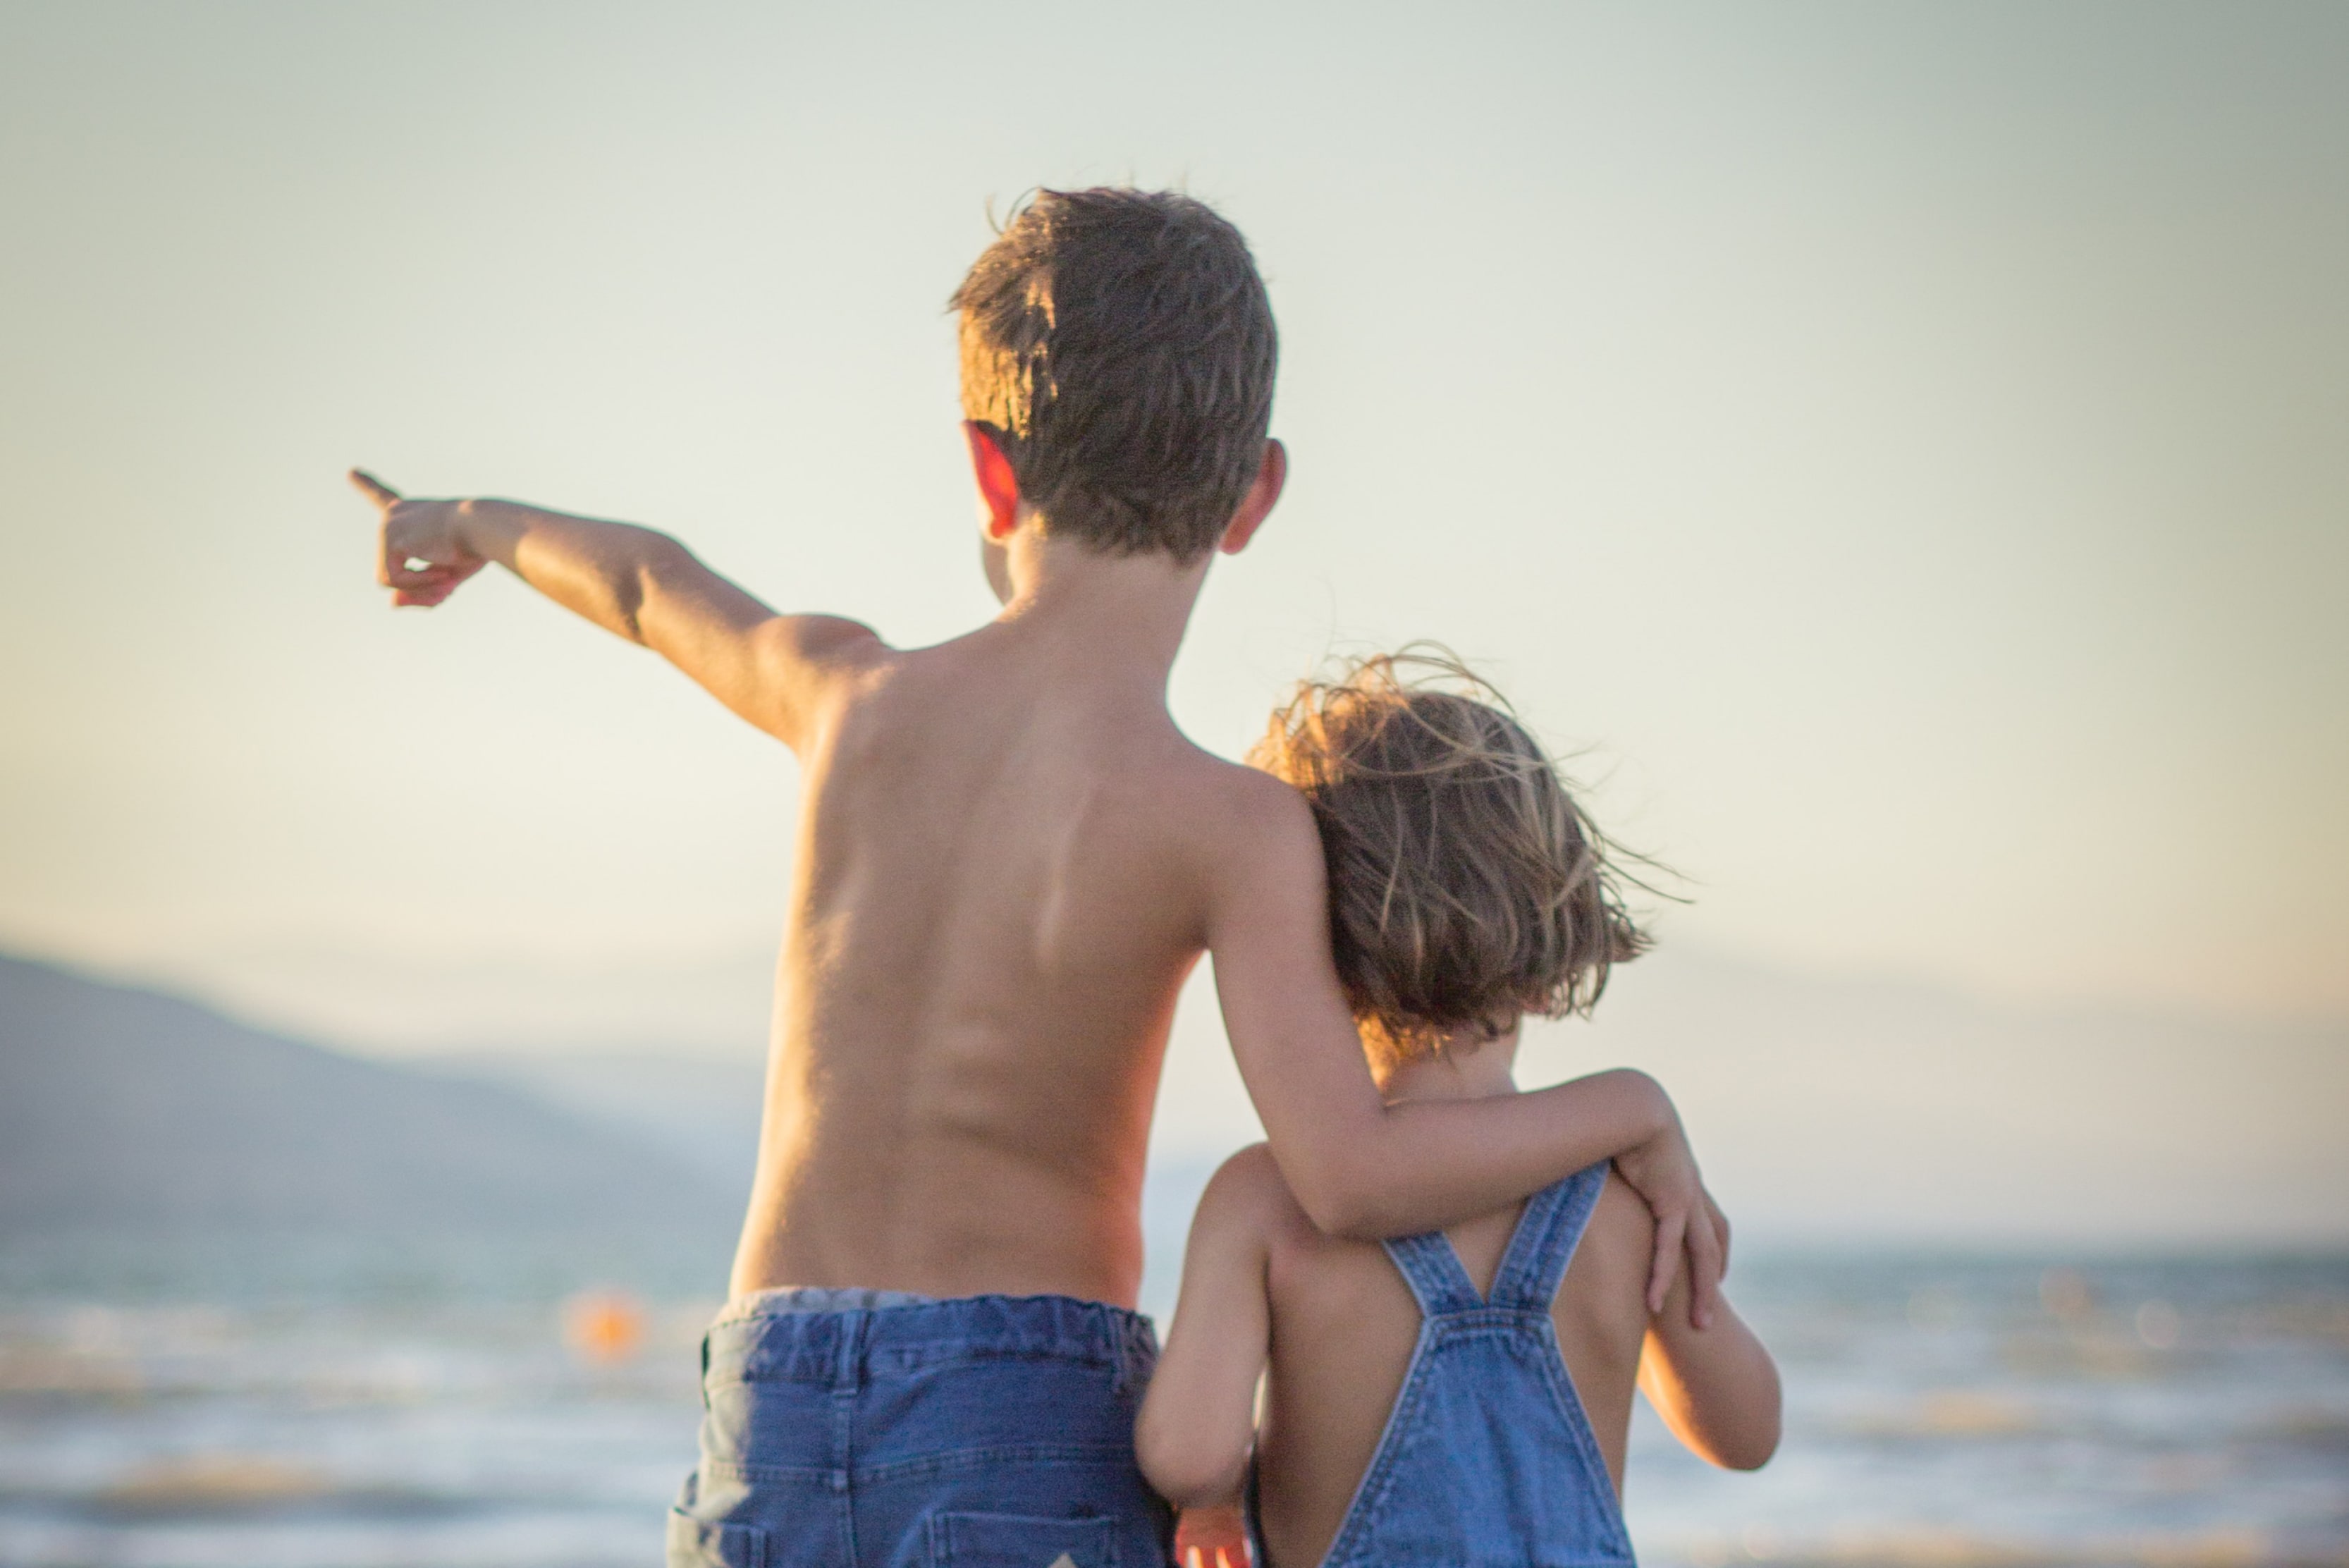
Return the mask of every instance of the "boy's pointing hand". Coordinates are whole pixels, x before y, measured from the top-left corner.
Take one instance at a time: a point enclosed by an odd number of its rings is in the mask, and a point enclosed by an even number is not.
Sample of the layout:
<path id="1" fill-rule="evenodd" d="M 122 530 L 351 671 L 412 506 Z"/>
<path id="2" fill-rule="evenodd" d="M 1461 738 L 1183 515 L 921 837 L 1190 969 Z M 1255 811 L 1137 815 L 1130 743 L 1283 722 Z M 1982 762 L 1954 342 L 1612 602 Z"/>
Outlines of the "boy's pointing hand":
<path id="1" fill-rule="evenodd" d="M 488 562 L 467 546 L 461 535 L 463 502 L 406 499 L 365 471 L 353 468 L 348 476 L 353 485 L 382 510 L 378 544 L 378 582 L 393 590 L 394 606 L 429 607 L 440 604 Z"/>

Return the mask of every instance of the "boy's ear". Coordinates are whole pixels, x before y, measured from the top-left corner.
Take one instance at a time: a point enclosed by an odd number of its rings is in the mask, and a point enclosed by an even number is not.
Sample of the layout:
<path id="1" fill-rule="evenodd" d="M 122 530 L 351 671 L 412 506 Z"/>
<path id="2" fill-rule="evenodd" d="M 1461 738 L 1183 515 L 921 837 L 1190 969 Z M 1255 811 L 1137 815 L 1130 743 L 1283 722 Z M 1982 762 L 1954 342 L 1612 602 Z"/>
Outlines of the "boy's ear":
<path id="1" fill-rule="evenodd" d="M 1258 473 L 1219 540 L 1218 548 L 1224 554 L 1237 554 L 1247 546 L 1279 498 L 1285 483 L 1288 469 L 1285 447 L 1278 440 L 1268 440 Z"/>
<path id="2" fill-rule="evenodd" d="M 965 421 L 962 426 L 969 451 L 980 507 L 980 524 L 986 537 L 999 545 L 1017 529 L 1020 499 L 1018 478 L 989 428 L 976 421 Z"/>

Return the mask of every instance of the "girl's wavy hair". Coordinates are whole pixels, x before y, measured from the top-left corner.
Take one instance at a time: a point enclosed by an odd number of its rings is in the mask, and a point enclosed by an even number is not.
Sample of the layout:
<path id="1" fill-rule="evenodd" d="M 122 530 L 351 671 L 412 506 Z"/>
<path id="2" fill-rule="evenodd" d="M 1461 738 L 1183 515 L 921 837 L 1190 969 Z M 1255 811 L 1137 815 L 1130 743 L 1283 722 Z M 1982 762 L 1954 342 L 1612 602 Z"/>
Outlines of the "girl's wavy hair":
<path id="1" fill-rule="evenodd" d="M 1620 868 L 1625 859 L 1651 864 L 1609 843 L 1583 815 L 1554 765 L 1502 697 L 1446 649 L 1422 642 L 1350 662 L 1330 679 L 1305 680 L 1249 754 L 1250 763 L 1298 786 L 1310 804 L 1327 856 L 1331 933 L 1338 973 L 1368 1044 L 1394 1062 L 1434 1053 L 1448 1032 L 1470 1024 L 1498 1033 L 1524 1012 L 1551 1017 L 1588 1012 L 1605 989 L 1611 965 L 1633 959 L 1650 945 L 1624 904 L 1623 886 L 1649 887 Z"/>

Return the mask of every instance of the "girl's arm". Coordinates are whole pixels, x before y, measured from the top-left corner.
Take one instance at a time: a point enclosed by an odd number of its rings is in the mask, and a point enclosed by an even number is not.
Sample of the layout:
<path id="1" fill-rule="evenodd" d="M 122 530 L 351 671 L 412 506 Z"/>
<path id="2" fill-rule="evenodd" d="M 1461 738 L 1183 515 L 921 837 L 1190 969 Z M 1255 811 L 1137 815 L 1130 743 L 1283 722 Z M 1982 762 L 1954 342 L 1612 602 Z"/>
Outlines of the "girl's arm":
<path id="1" fill-rule="evenodd" d="M 1179 1508 L 1213 1508 L 1237 1502 L 1254 1446 L 1256 1389 L 1268 1354 L 1268 1243 L 1278 1202 L 1286 1199 L 1278 1169 L 1263 1144 L 1236 1153 L 1216 1174 L 1201 1198 L 1189 1236 L 1176 1314 L 1136 1423 L 1136 1449 L 1143 1473 L 1162 1496 Z"/>
<path id="2" fill-rule="evenodd" d="M 1667 1426 L 1689 1450 L 1718 1467 L 1740 1469 L 1758 1469 L 1773 1456 L 1780 1437 L 1781 1389 L 1771 1355 L 1723 1297 L 1705 1327 L 1694 1327 L 1686 1308 L 1687 1276 L 1682 1275 L 1662 1312 L 1652 1316 L 1640 1363 L 1639 1385 Z"/>

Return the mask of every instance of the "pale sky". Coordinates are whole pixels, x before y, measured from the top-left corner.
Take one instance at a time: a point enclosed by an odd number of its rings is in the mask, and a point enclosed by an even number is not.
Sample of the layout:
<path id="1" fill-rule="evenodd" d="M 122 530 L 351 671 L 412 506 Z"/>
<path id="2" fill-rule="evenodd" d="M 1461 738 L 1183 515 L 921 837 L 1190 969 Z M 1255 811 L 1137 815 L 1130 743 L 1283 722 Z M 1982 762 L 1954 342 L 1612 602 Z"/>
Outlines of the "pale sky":
<path id="1" fill-rule="evenodd" d="M 1177 714 L 1203 744 L 1237 755 L 1287 683 L 1329 650 L 1436 637 L 1482 665 L 1592 782 L 1600 820 L 1689 878 L 1665 940 L 1806 971 L 1904 976 L 1996 996 L 2339 1023 L 2349 1010 L 2349 8 L 2334 5 L 1104 6 L 0 5 L 0 945 L 196 985 L 254 1013 L 385 1047 L 527 1033 L 564 975 L 653 975 L 694 1034 L 687 978 L 772 947 L 789 841 L 791 762 L 654 661 L 489 578 L 439 612 L 392 614 L 369 578 L 370 512 L 342 485 L 353 462 L 420 493 L 501 493 L 668 527 L 779 606 L 860 615 L 902 643 L 947 638 L 987 615 L 957 436 L 948 294 L 1002 208 L 1035 183 L 1185 182 L 1253 239 L 1284 334 L 1275 429 L 1293 452 L 1293 486 L 1257 547 L 1216 567 L 1174 682 Z"/>

